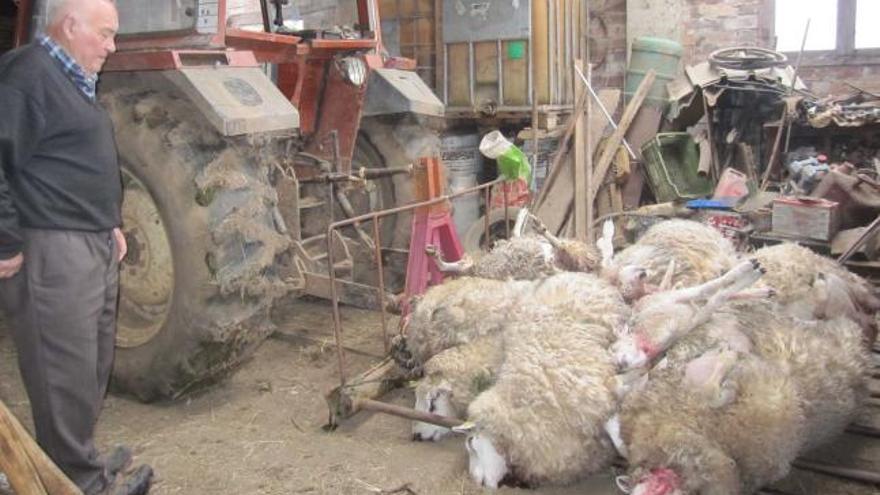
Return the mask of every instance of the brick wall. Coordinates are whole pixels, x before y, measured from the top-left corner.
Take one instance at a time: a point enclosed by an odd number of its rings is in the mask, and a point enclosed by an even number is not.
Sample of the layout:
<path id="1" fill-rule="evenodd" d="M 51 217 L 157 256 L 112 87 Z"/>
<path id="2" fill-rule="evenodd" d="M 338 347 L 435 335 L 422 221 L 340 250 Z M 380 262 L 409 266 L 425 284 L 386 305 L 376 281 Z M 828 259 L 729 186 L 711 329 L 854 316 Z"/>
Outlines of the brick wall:
<path id="1" fill-rule="evenodd" d="M 772 46 L 773 28 L 773 0 L 681 0 L 683 4 L 683 25 L 680 42 L 684 48 L 683 63 L 689 65 L 705 61 L 710 53 L 720 48 L 735 46 Z M 593 40 L 592 59 L 603 61 L 594 73 L 597 87 L 623 87 L 627 57 L 627 7 L 647 9 L 664 7 L 664 2 L 657 0 L 607 0 L 603 2 L 591 2 L 593 19 L 591 30 Z M 800 76 L 816 95 L 843 94 L 853 91 L 846 82 L 869 91 L 880 93 L 880 55 L 855 54 L 847 56 L 830 54 L 822 57 L 806 57 L 801 67 Z M 795 64 L 796 55 L 791 55 L 791 65 Z"/>

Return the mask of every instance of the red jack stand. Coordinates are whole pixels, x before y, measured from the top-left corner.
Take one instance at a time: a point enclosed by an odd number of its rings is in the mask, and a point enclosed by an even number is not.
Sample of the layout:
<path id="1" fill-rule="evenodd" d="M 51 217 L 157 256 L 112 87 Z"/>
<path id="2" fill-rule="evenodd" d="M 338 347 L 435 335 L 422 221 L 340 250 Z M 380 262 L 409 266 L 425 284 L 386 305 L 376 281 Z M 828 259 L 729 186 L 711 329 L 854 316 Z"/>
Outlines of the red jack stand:
<path id="1" fill-rule="evenodd" d="M 402 315 L 408 315 L 410 308 L 409 302 L 413 296 L 422 295 L 428 287 L 442 282 L 444 277 L 426 253 L 426 248 L 430 245 L 436 246 L 445 260 L 456 261 L 462 259 L 463 251 L 450 214 L 450 205 L 448 200 L 434 205 L 419 207 L 414 210 L 406 279 L 405 296 L 402 306 Z M 439 158 L 421 158 L 414 169 L 416 201 L 426 202 L 443 196 L 445 191 L 445 179 L 443 166 Z"/>

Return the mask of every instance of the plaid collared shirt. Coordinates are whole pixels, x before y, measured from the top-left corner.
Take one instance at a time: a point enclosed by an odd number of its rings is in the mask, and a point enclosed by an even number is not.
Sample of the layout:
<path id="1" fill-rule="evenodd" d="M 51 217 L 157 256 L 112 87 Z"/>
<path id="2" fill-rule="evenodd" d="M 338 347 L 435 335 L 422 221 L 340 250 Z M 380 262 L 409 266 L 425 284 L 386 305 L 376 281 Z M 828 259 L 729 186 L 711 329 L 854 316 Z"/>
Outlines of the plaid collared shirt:
<path id="1" fill-rule="evenodd" d="M 97 75 L 90 76 L 85 71 L 64 49 L 53 40 L 47 36 L 43 35 L 38 38 L 38 43 L 45 48 L 53 59 L 57 61 L 64 72 L 68 77 L 93 103 L 96 99 L 96 91 Z"/>

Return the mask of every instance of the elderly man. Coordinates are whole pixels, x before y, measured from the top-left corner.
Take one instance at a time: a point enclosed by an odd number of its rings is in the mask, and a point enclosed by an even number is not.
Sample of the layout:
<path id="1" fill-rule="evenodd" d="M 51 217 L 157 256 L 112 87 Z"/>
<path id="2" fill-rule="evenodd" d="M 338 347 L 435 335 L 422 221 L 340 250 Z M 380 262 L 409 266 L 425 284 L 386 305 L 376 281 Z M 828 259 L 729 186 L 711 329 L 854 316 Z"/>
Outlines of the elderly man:
<path id="1" fill-rule="evenodd" d="M 125 481 L 115 474 L 132 460 L 129 450 L 120 448 L 104 458 L 98 456 L 93 437 L 111 371 L 115 337 L 119 263 L 127 249 L 121 230 L 121 182 L 111 120 L 95 100 L 96 77 L 109 55 L 115 51 L 114 37 L 118 28 L 117 10 L 111 0 L 56 0 L 53 4 L 45 36 L 0 58 L 0 167 L 0 302 L 14 326 L 13 335 L 19 355 L 19 367 L 30 399 L 38 443 L 86 495 L 147 493 L 153 470 L 142 465 Z"/>

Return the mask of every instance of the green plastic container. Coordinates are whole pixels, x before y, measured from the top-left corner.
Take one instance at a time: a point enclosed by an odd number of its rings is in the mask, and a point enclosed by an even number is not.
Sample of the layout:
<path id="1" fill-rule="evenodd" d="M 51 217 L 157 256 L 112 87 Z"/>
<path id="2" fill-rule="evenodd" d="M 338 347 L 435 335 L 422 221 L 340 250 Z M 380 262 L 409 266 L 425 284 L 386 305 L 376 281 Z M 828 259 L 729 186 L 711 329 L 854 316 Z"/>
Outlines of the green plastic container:
<path id="1" fill-rule="evenodd" d="M 630 64 L 626 74 L 625 95 L 627 103 L 636 91 L 649 70 L 654 69 L 656 73 L 656 78 L 643 104 L 665 110 L 668 105 L 668 92 L 665 86 L 678 76 L 683 49 L 679 43 L 668 39 L 648 37 L 638 37 L 633 40 L 631 53 Z"/>
<path id="2" fill-rule="evenodd" d="M 713 191 L 713 184 L 709 179 L 698 174 L 699 158 L 699 147 L 688 133 L 659 133 L 642 147 L 642 152 L 649 185 L 654 193 L 657 202 L 665 202 L 679 200 L 687 200 L 709 196 Z"/>

